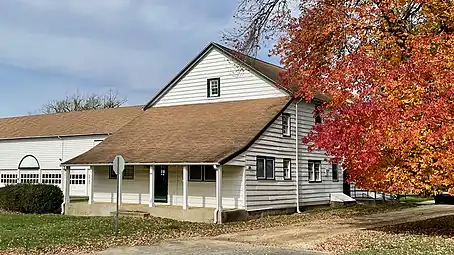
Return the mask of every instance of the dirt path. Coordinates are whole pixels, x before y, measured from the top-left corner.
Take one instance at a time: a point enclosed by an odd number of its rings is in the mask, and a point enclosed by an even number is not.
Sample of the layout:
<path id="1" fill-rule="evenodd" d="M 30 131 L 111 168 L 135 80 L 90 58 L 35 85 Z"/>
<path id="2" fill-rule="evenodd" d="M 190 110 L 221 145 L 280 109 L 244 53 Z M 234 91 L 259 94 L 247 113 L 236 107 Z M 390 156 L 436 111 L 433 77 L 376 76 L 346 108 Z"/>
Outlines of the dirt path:
<path id="1" fill-rule="evenodd" d="M 347 219 L 325 220 L 319 220 L 306 223 L 282 227 L 242 232 L 222 235 L 215 238 L 217 240 L 273 246 L 300 249 L 312 249 L 315 245 L 336 235 L 370 228 L 424 220 L 449 215 L 454 215 L 454 206 L 450 205 L 428 205 L 392 212 L 371 215 Z"/>

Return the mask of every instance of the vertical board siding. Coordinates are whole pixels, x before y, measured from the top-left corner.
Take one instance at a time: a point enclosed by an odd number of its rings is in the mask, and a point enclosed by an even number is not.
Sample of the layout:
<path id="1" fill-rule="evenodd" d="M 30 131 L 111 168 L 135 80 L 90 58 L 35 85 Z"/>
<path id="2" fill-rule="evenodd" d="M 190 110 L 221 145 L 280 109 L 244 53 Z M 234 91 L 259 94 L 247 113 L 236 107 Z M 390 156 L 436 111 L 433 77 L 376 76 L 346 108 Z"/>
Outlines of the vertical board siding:
<path id="1" fill-rule="evenodd" d="M 265 98 L 288 96 L 283 92 L 275 86 L 268 83 L 263 79 L 243 68 L 239 68 L 235 63 L 217 50 L 212 48 L 204 58 L 177 83 L 155 104 L 155 107 L 188 104 L 208 103 Z M 220 78 L 220 97 L 212 98 L 207 98 L 207 79 L 211 78 Z"/>
<path id="2" fill-rule="evenodd" d="M 122 189 L 122 203 L 144 204 L 148 204 L 149 192 L 149 171 L 147 166 L 135 166 L 135 176 L 134 180 L 123 180 Z M 241 189 L 242 167 L 228 166 L 224 166 L 223 171 L 223 184 L 222 188 L 223 196 L 223 208 L 242 208 Z M 197 182 L 189 181 L 188 190 L 188 198 L 189 206 L 198 207 L 208 207 L 212 208 L 216 207 L 215 182 Z M 108 167 L 95 167 L 95 172 L 94 201 L 112 203 L 116 201 L 116 180 L 108 179 Z M 169 166 L 168 185 L 168 204 L 173 205 L 182 206 L 182 166 Z"/>
<path id="3" fill-rule="evenodd" d="M 308 152 L 307 145 L 300 143 L 300 158 L 299 162 L 300 168 L 300 179 L 299 183 L 300 189 L 300 205 L 305 206 L 327 204 L 330 202 L 330 193 L 343 193 L 343 177 L 341 168 L 338 169 L 338 177 L 339 181 L 333 181 L 332 177 L 331 166 L 324 151 L 316 151 Z M 299 121 L 300 131 L 299 135 L 301 139 L 308 134 L 315 122 L 313 115 L 315 105 L 301 102 L 298 107 Z M 321 171 L 322 182 L 314 183 L 309 182 L 308 160 L 320 160 L 322 164 Z"/>
<path id="4" fill-rule="evenodd" d="M 246 152 L 246 165 L 250 167 L 246 170 L 247 199 L 247 207 L 248 211 L 272 209 L 287 208 L 296 206 L 296 184 L 295 182 L 296 172 L 295 153 L 296 155 L 295 132 L 295 108 L 293 103 L 284 112 L 290 114 L 291 118 L 291 137 L 284 137 L 282 134 L 282 116 L 279 116 L 275 121 Z M 256 173 L 256 156 L 275 157 L 275 180 L 257 180 Z M 284 158 L 291 159 L 291 180 L 284 180 L 283 163 Z"/>

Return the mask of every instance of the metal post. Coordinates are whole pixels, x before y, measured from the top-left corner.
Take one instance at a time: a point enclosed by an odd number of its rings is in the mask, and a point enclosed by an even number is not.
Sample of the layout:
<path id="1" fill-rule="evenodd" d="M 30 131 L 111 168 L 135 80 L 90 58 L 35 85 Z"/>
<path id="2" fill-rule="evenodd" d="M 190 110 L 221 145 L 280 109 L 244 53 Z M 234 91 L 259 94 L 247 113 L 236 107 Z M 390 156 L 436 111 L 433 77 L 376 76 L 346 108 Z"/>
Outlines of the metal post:
<path id="1" fill-rule="evenodd" d="M 119 190 L 120 179 L 118 174 L 117 177 L 117 188 L 116 192 L 117 196 L 116 201 L 116 210 L 115 227 L 115 235 L 118 235 L 119 216 L 119 203 L 120 193 L 119 195 L 120 189 Z"/>

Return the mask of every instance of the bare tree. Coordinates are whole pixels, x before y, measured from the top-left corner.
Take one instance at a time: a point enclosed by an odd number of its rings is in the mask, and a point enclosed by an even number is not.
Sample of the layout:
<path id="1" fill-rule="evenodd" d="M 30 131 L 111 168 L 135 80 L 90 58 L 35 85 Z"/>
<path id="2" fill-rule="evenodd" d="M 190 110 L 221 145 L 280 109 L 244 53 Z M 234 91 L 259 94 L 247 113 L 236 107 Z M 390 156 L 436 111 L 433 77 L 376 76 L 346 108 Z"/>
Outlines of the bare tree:
<path id="1" fill-rule="evenodd" d="M 260 44 L 264 41 L 274 39 L 282 31 L 291 15 L 289 4 L 296 1 L 294 0 L 241 0 L 235 13 L 234 18 L 238 26 L 238 27 L 224 33 L 222 38 L 224 42 L 241 52 L 248 55 L 255 55 L 260 48 Z"/>
<path id="2" fill-rule="evenodd" d="M 127 101 L 126 98 L 121 97 L 118 91 L 114 90 L 109 90 L 106 94 L 102 95 L 94 94 L 84 96 L 77 93 L 71 96 L 67 96 L 61 100 L 54 100 L 42 106 L 42 113 L 48 114 L 53 113 L 69 112 L 78 111 L 97 109 L 112 108 L 116 108 L 121 106 Z"/>

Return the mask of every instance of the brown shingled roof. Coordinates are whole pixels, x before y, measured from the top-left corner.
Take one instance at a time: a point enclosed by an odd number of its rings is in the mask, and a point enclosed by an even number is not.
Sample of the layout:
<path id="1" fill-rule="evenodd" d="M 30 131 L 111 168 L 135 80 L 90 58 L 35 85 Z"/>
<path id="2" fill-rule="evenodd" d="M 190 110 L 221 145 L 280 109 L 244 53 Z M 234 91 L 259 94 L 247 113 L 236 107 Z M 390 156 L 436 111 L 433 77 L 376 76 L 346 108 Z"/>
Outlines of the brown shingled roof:
<path id="1" fill-rule="evenodd" d="M 19 138 L 42 137 L 67 136 L 79 135 L 100 134 L 109 134 L 116 131 L 136 117 L 142 112 L 142 106 L 133 106 L 129 107 L 123 107 L 110 109 L 92 110 L 75 112 L 39 115 L 5 118 L 0 119 L 0 139 L 11 139 Z"/>
<path id="2" fill-rule="evenodd" d="M 110 164 L 116 155 L 123 155 L 128 163 L 224 163 L 248 148 L 267 127 L 274 121 L 290 102 L 290 97 L 273 98 L 215 103 L 211 103 L 150 108 L 139 117 L 125 126 L 101 143 L 87 152 L 63 163 L 67 165 L 74 164 Z"/>

